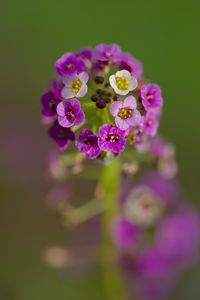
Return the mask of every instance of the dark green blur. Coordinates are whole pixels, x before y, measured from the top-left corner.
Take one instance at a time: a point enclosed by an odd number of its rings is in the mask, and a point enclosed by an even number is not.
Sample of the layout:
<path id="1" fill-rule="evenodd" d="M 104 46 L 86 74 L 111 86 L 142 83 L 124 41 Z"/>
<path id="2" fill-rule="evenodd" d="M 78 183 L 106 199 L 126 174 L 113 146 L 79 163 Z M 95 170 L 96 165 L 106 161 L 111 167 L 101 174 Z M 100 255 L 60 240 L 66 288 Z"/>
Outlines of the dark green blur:
<path id="1" fill-rule="evenodd" d="M 0 250 L 0 300 L 52 300 L 56 299 L 91 300 L 103 300 L 102 295 L 98 272 L 92 269 L 84 276 L 63 274 L 46 267 L 41 258 L 41 253 L 49 244 L 66 242 L 67 234 L 52 213 L 46 207 L 43 200 L 47 187 L 44 183 L 44 170 L 46 154 L 52 145 L 40 123 L 39 106 L 39 96 L 53 75 L 53 66 L 56 59 L 66 51 L 73 51 L 84 46 L 93 46 L 101 42 L 109 43 L 116 42 L 125 50 L 129 51 L 143 62 L 145 75 L 162 86 L 164 100 L 164 113 L 161 124 L 161 132 L 176 145 L 178 162 L 180 166 L 179 177 L 188 199 L 200 208 L 199 189 L 199 177 L 200 165 L 199 161 L 200 145 L 199 121 L 200 99 L 199 69 L 200 65 L 200 0 L 137 0 L 103 0 L 49 1 L 7 0 L 0 3 L 0 44 L 1 126 L 0 132 L 4 135 L 1 139 L 0 173 L 2 186 L 1 191 L 0 209 L 1 213 L 0 220 L 1 243 Z M 172 299 L 195 300 L 200 298 L 199 282 L 200 274 L 196 268 L 185 276 Z"/>

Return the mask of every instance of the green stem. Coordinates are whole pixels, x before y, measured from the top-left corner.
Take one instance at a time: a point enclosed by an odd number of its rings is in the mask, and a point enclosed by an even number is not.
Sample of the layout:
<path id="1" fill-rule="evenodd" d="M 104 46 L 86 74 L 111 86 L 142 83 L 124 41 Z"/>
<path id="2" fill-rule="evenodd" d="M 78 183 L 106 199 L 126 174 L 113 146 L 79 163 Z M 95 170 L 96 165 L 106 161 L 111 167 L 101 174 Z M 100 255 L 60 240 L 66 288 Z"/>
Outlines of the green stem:
<path id="1" fill-rule="evenodd" d="M 103 282 L 103 286 L 105 294 L 104 299 L 109 300 L 127 300 L 124 289 L 122 275 L 119 268 L 117 258 L 118 260 L 116 249 L 112 243 L 109 232 L 110 224 L 112 219 L 117 215 L 119 206 L 118 201 L 119 186 L 120 182 L 121 167 L 119 158 L 115 158 L 108 166 L 103 166 L 102 175 L 99 182 L 99 193 L 100 193 L 104 208 L 102 216 L 102 241 L 101 254 L 102 260 Z"/>

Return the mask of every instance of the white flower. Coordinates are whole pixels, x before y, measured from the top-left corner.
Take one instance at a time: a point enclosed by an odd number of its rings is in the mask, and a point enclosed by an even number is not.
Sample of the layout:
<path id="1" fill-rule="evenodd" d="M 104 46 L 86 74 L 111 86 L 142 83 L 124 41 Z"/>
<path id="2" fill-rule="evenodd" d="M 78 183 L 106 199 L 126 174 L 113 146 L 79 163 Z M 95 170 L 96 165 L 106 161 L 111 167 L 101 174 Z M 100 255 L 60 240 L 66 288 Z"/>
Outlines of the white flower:
<path id="1" fill-rule="evenodd" d="M 75 97 L 84 97 L 87 92 L 88 88 L 87 86 L 87 82 L 89 78 L 88 74 L 85 72 L 81 72 L 83 73 L 73 75 L 66 77 L 63 78 L 63 82 L 65 86 L 62 90 L 62 97 L 65 99 L 69 99 Z"/>
<path id="2" fill-rule="evenodd" d="M 138 187 L 133 189 L 129 196 L 128 196 L 124 209 L 125 216 L 132 222 L 137 225 L 145 227 L 149 226 L 155 223 L 160 218 L 162 211 L 162 206 L 161 202 L 154 194 L 152 190 L 145 186 L 140 186 Z"/>
<path id="3" fill-rule="evenodd" d="M 117 74 L 109 76 L 109 81 L 111 86 L 117 94 L 122 95 L 127 95 L 128 93 L 136 88 L 138 84 L 137 80 L 131 73 L 126 70 L 122 70 L 117 72 L 115 73 Z"/>

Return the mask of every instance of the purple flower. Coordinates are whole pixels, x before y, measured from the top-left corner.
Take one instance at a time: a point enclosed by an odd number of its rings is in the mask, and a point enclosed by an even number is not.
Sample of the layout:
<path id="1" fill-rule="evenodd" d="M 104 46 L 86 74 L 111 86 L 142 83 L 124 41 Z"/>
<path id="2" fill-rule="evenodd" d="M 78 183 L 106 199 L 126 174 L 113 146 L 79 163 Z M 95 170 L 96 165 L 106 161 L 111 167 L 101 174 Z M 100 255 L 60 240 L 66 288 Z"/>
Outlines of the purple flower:
<path id="1" fill-rule="evenodd" d="M 115 63 L 119 61 L 120 59 L 121 53 L 121 49 L 118 45 L 114 44 L 107 45 L 105 44 L 99 44 L 98 46 L 97 44 L 95 51 L 97 61 L 98 60 L 104 62 Z"/>
<path id="2" fill-rule="evenodd" d="M 99 146 L 102 151 L 111 151 L 115 154 L 117 155 L 125 149 L 126 141 L 125 137 L 126 133 L 117 127 L 110 124 L 105 124 L 99 128 L 99 132 L 98 143 Z"/>
<path id="3" fill-rule="evenodd" d="M 93 49 L 91 48 L 84 48 L 82 49 L 76 53 L 76 57 L 81 59 L 85 61 L 86 60 L 87 60 L 91 61 L 93 54 Z"/>
<path id="4" fill-rule="evenodd" d="M 144 107 L 147 111 L 149 110 L 161 108 L 162 106 L 163 101 L 161 93 L 161 90 L 159 86 L 155 84 L 151 83 L 147 84 L 143 84 L 141 87 L 140 94 L 141 92 L 141 100 Z"/>
<path id="5" fill-rule="evenodd" d="M 161 254 L 166 256 L 172 260 L 179 268 L 184 267 L 190 264 L 197 256 L 199 252 L 200 240 L 200 218 L 197 212 L 189 207 L 185 207 L 168 216 L 160 222 L 157 232 L 156 242 L 158 250 Z"/>
<path id="6" fill-rule="evenodd" d="M 60 57 L 56 62 L 55 67 L 57 73 L 62 76 L 66 76 L 79 73 L 81 72 L 85 69 L 85 65 L 83 61 L 76 57 L 76 55 L 72 53 L 66 53 Z"/>
<path id="7" fill-rule="evenodd" d="M 143 69 L 141 62 L 133 57 L 131 54 L 127 53 L 123 53 L 121 56 L 121 59 L 120 70 L 124 70 L 123 69 L 127 70 L 131 73 L 138 79 L 140 79 L 142 75 Z"/>
<path id="8" fill-rule="evenodd" d="M 155 136 L 157 132 L 159 124 L 157 118 L 157 116 L 152 112 L 147 112 L 145 116 L 143 118 L 142 116 L 141 127 L 142 131 L 146 134 L 151 136 Z"/>
<path id="9" fill-rule="evenodd" d="M 61 150 L 63 150 L 67 148 L 70 143 L 71 142 L 75 140 L 75 136 L 73 132 L 68 128 L 64 128 L 57 122 L 59 121 L 55 121 L 53 125 L 49 128 L 49 135 L 56 143 Z"/>
<path id="10" fill-rule="evenodd" d="M 70 127 L 75 125 L 79 125 L 84 122 L 85 118 L 85 115 L 82 109 L 81 108 L 80 102 L 76 99 L 74 98 L 69 101 L 67 100 L 60 102 L 57 107 L 58 120 L 59 124 L 63 127 Z"/>
<path id="11" fill-rule="evenodd" d="M 140 231 L 138 227 L 134 225 L 124 218 L 122 217 L 117 217 L 112 221 L 111 226 L 111 234 L 113 241 L 116 245 L 119 250 L 120 251 L 125 252 L 133 249 L 137 247 L 139 242 L 140 236 Z"/>
<path id="12" fill-rule="evenodd" d="M 127 130 L 130 126 L 134 126 L 139 124 L 141 117 L 140 113 L 139 112 L 136 108 L 137 106 L 136 99 L 132 96 L 127 96 L 124 101 L 116 101 L 111 104 L 110 109 L 111 114 L 115 117 L 115 122 L 118 128 L 119 128 L 122 130 Z"/>
<path id="13" fill-rule="evenodd" d="M 100 151 L 98 144 L 98 137 L 90 130 L 86 128 L 85 128 L 81 130 L 78 140 L 76 142 L 76 146 L 78 150 L 82 153 L 85 153 L 88 158 L 93 159 L 97 157 L 99 155 Z"/>
<path id="14" fill-rule="evenodd" d="M 57 93 L 56 92 L 52 90 L 53 91 L 48 91 L 44 93 L 41 97 L 42 111 L 43 116 L 48 117 L 52 117 L 56 115 L 56 108 L 58 104 L 61 100 Z"/>

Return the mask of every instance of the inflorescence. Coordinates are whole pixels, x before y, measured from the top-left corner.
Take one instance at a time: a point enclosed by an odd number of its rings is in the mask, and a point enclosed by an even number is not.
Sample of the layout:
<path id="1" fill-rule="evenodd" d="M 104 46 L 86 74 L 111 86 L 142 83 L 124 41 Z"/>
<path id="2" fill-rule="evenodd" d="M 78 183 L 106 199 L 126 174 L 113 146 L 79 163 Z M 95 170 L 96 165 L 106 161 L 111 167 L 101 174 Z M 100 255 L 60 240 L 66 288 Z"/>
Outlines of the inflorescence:
<path id="1" fill-rule="evenodd" d="M 52 81 L 50 90 L 46 91 L 41 97 L 43 122 L 50 125 L 49 131 L 49 135 L 56 143 L 61 150 L 65 150 L 74 141 L 76 149 L 91 159 L 100 158 L 112 155 L 117 156 L 125 149 L 128 144 L 137 149 L 146 143 L 149 138 L 156 135 L 159 124 L 159 120 L 162 110 L 163 101 L 160 87 L 156 84 L 147 82 L 143 76 L 142 64 L 129 53 L 122 52 L 121 48 L 115 44 L 108 45 L 104 44 L 98 44 L 95 49 L 89 48 L 85 48 L 77 52 L 64 54 L 55 62 L 55 70 L 59 77 Z"/>

